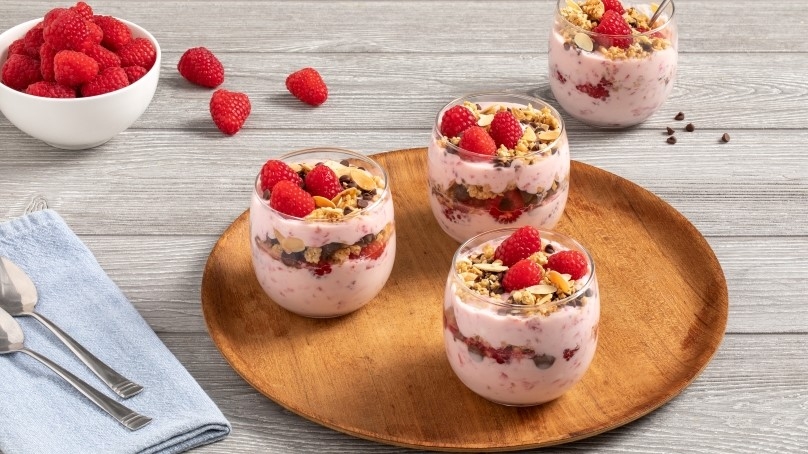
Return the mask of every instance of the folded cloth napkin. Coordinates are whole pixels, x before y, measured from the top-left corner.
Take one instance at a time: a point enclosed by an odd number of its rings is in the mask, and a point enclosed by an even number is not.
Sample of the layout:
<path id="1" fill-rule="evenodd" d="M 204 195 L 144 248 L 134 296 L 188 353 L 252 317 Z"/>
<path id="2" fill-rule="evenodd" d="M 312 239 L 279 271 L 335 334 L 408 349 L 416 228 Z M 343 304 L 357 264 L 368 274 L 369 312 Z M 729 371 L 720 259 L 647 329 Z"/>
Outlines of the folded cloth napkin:
<path id="1" fill-rule="evenodd" d="M 222 439 L 230 432 L 230 425 L 218 408 L 166 347 L 100 266 L 93 255 L 56 212 L 46 209 L 0 224 L 0 254 L 14 261 L 35 283 L 39 298 L 36 311 L 47 317 L 100 359 L 126 377 L 145 387 L 141 393 L 125 400 L 118 397 L 45 328 L 30 317 L 16 317 L 23 329 L 26 346 L 48 357 L 94 387 L 139 413 L 154 418 L 150 425 L 133 432 L 121 425 L 45 366 L 24 354 L 0 355 L 0 450 L 3 454 L 90 453 L 178 453 Z"/>

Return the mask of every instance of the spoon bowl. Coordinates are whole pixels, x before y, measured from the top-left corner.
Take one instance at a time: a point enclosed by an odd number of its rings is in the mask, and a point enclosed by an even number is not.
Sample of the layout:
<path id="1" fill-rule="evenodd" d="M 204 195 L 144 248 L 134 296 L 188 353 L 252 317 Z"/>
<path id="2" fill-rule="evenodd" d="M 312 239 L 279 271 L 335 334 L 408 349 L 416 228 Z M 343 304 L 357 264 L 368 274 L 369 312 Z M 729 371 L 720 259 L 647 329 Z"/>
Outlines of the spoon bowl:
<path id="1" fill-rule="evenodd" d="M 37 320 L 52 332 L 61 341 L 111 389 L 121 397 L 128 398 L 137 394 L 143 390 L 142 386 L 126 378 L 99 359 L 79 343 L 44 316 L 34 311 L 38 298 L 36 287 L 28 275 L 8 258 L 0 256 L 0 308 L 14 316 L 29 316 Z"/>
<path id="2" fill-rule="evenodd" d="M 81 393 L 127 428 L 134 431 L 141 428 L 150 423 L 152 419 L 136 412 L 108 397 L 51 360 L 35 351 L 28 349 L 24 346 L 24 334 L 18 322 L 5 310 L 0 309 L 0 355 L 20 352 L 32 357 L 45 365 L 72 385 Z"/>

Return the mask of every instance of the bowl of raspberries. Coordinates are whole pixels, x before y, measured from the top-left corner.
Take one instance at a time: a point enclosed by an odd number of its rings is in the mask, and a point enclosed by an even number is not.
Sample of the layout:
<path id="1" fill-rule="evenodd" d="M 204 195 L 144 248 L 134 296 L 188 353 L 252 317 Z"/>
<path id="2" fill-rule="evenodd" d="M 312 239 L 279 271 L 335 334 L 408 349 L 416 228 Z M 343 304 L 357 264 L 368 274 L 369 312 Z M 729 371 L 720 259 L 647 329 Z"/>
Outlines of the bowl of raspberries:
<path id="1" fill-rule="evenodd" d="M 22 23 L 0 34 L 0 112 L 21 131 L 54 147 L 75 150 L 91 148 L 103 144 L 132 125 L 148 107 L 156 90 L 160 72 L 161 52 L 156 39 L 142 27 L 122 19 L 95 13 L 87 3 L 79 2 L 73 6 L 52 9 L 42 18 Z"/>

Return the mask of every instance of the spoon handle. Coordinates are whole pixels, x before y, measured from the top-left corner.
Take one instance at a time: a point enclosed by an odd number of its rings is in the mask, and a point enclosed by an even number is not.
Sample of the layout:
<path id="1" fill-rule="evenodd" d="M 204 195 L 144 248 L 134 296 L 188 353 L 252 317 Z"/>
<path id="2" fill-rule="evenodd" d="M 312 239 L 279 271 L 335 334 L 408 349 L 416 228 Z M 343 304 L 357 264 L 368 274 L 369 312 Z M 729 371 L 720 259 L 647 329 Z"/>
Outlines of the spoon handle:
<path id="1" fill-rule="evenodd" d="M 124 377 L 96 357 L 75 340 L 44 316 L 35 312 L 26 314 L 35 318 L 51 331 L 89 368 L 111 389 L 117 394 L 124 398 L 128 398 L 137 394 L 143 390 L 142 386 Z"/>
<path id="2" fill-rule="evenodd" d="M 112 416 L 119 422 L 130 430 L 134 431 L 139 429 L 150 423 L 152 419 L 136 412 L 108 397 L 68 371 L 46 357 L 32 350 L 24 348 L 17 351 L 25 353 L 44 364 L 68 382 L 99 407 Z"/>

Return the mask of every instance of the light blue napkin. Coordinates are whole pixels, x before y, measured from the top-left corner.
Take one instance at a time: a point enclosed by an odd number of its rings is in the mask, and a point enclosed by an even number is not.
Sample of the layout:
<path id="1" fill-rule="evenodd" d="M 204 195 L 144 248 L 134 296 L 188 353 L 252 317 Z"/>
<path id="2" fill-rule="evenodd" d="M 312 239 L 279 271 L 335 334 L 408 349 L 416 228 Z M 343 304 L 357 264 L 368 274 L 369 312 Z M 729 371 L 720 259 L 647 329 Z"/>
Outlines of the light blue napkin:
<path id="1" fill-rule="evenodd" d="M 230 432 L 230 425 L 217 407 L 162 342 L 100 266 L 93 255 L 55 211 L 44 210 L 0 224 L 0 254 L 9 258 L 30 276 L 37 288 L 39 299 L 36 310 L 51 320 L 103 361 L 126 377 L 146 388 L 140 394 L 124 400 L 113 393 L 51 333 L 30 317 L 16 317 L 22 326 L 26 346 L 48 357 L 88 383 L 137 412 L 153 418 L 151 424 L 137 431 L 131 432 L 97 407 L 44 365 L 21 353 L 0 356 L 0 450 L 3 454 L 92 453 L 177 453 L 222 439 Z"/>

